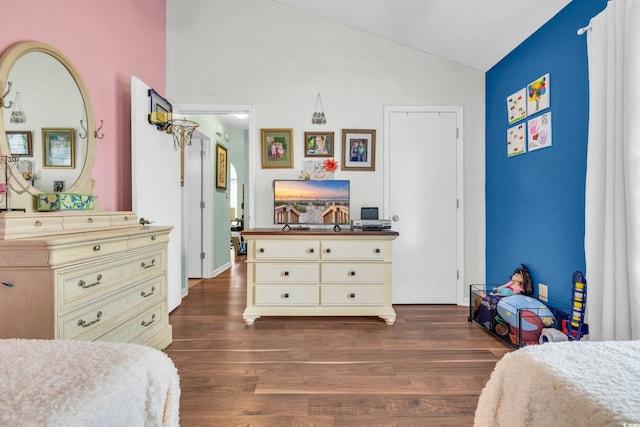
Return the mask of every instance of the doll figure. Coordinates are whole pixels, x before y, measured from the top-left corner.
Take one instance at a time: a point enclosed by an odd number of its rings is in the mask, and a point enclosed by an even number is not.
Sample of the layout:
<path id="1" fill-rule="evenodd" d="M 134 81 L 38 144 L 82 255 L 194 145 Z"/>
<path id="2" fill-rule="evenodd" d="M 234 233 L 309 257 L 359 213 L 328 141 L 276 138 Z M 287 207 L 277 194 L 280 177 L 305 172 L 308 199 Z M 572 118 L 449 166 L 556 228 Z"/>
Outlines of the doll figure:
<path id="1" fill-rule="evenodd" d="M 527 265 L 521 264 L 521 268 L 515 269 L 510 281 L 499 287 L 493 288 L 493 295 L 509 296 L 518 294 L 531 295 L 533 292 L 533 284 Z"/>

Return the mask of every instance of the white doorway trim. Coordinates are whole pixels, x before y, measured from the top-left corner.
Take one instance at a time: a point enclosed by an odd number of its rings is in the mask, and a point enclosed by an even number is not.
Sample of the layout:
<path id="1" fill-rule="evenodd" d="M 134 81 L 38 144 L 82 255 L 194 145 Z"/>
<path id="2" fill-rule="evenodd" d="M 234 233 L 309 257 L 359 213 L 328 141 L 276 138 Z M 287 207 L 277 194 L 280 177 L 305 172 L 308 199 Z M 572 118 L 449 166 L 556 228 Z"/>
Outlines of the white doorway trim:
<path id="1" fill-rule="evenodd" d="M 249 183 L 248 196 L 248 200 L 255 200 L 254 187 L 255 173 L 257 158 L 256 160 L 254 147 L 258 146 L 258 138 L 256 128 L 255 105 L 212 104 L 177 104 L 173 106 L 174 110 L 174 114 L 216 114 L 239 113 L 248 113 L 249 117 L 248 134 L 248 142 L 249 146 L 248 155 L 248 179 Z M 249 217 L 248 228 L 252 228 L 254 223 L 255 203 L 249 203 Z"/>
<path id="2" fill-rule="evenodd" d="M 391 180 L 390 171 L 391 154 L 390 139 L 390 122 L 392 113 L 410 113 L 415 112 L 436 113 L 441 112 L 456 113 L 457 123 L 456 172 L 457 211 L 456 218 L 457 237 L 456 246 L 456 260 L 458 273 L 457 280 L 457 297 L 458 305 L 465 305 L 469 302 L 465 301 L 464 276 L 464 196 L 463 191 L 464 187 L 463 152 L 463 108 L 459 106 L 384 106 L 383 159 L 383 208 L 384 218 L 390 218 L 390 184 Z"/>

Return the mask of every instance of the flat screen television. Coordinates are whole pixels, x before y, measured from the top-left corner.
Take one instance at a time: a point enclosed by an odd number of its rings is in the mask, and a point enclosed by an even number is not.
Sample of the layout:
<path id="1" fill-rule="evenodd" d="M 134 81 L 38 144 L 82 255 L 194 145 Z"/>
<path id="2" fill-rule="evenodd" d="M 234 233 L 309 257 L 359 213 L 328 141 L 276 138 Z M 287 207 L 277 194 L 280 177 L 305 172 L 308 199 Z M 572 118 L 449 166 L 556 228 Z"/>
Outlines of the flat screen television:
<path id="1" fill-rule="evenodd" d="M 302 225 L 333 225 L 338 228 L 342 225 L 348 225 L 350 221 L 349 209 L 350 205 L 350 180 L 324 180 L 320 181 L 310 180 L 275 180 L 273 185 L 274 191 L 274 223 L 289 227 L 293 224 Z"/>

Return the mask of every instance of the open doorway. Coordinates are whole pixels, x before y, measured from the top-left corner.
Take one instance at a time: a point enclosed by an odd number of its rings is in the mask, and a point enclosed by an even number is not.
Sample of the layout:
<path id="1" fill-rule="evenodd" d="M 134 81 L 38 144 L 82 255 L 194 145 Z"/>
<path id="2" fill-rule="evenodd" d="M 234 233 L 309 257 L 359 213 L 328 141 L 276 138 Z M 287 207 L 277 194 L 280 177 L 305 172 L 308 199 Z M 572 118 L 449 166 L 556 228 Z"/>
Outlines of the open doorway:
<path id="1" fill-rule="evenodd" d="M 232 200 L 235 200 L 236 216 L 243 219 L 243 227 L 248 227 L 252 220 L 252 182 L 254 177 L 253 166 L 256 160 L 250 147 L 258 147 L 255 126 L 254 106 L 196 105 L 174 105 L 174 113 L 199 123 L 198 131 L 210 139 L 209 147 L 213 158 L 204 161 L 202 167 L 209 170 L 201 175 L 215 177 L 215 148 L 218 144 L 227 149 L 228 172 L 226 188 L 216 187 L 214 180 L 205 178 L 202 187 L 203 193 L 211 195 L 210 203 L 205 196 L 202 210 L 205 220 L 201 221 L 198 206 L 185 212 L 185 222 L 196 227 L 201 223 L 207 223 L 207 219 L 211 219 L 211 228 L 202 227 L 197 231 L 190 234 L 194 239 L 199 238 L 198 232 L 204 236 L 204 242 L 208 239 L 212 241 L 212 254 L 203 254 L 197 250 L 188 250 L 186 255 L 188 260 L 195 258 L 194 263 L 203 260 L 202 272 L 209 272 L 205 277 L 215 277 L 232 265 L 230 246 L 232 229 L 231 214 Z M 231 169 L 235 170 L 235 179 L 232 186 Z M 191 146 L 190 150 L 199 151 L 199 147 Z M 239 204 L 244 198 L 244 210 Z M 186 247 L 199 245 L 190 245 L 188 241 Z"/>

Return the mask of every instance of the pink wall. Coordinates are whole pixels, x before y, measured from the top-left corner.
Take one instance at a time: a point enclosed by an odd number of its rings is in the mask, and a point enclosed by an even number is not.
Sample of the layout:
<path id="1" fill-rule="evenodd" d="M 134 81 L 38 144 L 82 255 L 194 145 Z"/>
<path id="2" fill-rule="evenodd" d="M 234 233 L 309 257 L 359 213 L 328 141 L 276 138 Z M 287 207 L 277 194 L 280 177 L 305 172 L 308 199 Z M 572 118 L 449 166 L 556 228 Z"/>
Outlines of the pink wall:
<path id="1" fill-rule="evenodd" d="M 164 96 L 166 73 L 166 0 L 111 0 L 107 1 L 79 0 L 21 0 L 2 3 L 2 24 L 0 28 L 0 52 L 16 42 L 30 40 L 40 41 L 54 46 L 70 59 L 87 84 L 97 121 L 104 120 L 104 139 L 98 141 L 93 176 L 96 182 L 95 194 L 99 196 L 100 208 L 107 210 L 131 210 L 130 77 L 136 75 Z"/>

